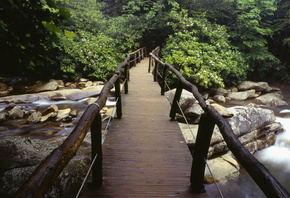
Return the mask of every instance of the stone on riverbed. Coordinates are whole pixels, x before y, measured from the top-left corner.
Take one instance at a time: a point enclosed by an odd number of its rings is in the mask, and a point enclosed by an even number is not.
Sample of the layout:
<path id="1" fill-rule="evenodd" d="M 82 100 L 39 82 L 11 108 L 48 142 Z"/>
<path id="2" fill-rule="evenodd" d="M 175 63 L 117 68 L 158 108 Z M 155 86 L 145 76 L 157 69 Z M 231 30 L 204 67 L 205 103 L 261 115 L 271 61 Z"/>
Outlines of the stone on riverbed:
<path id="1" fill-rule="evenodd" d="M 264 95 L 258 97 L 255 101 L 260 104 L 263 104 L 269 106 L 281 106 L 288 105 L 288 103 L 287 102 L 283 100 L 283 98 L 282 94 L 281 94 L 277 92 L 275 92 L 273 93 L 264 94 Z"/>
<path id="2" fill-rule="evenodd" d="M 225 183 L 228 180 L 237 177 L 239 174 L 240 167 L 237 161 L 229 154 L 225 154 L 220 157 L 215 158 L 207 161 L 208 165 L 209 166 L 216 181 L 217 182 Z M 214 181 L 208 169 L 209 168 L 206 168 L 204 178 L 204 182 L 209 184 L 214 183 Z"/>
<path id="3" fill-rule="evenodd" d="M 247 90 L 254 89 L 258 92 L 267 92 L 277 91 L 281 90 L 278 88 L 274 88 L 269 86 L 267 82 L 257 82 L 249 81 L 245 81 L 241 83 L 237 86 L 238 90 L 243 91 Z"/>
<path id="4" fill-rule="evenodd" d="M 182 92 L 179 103 L 181 108 L 183 111 L 187 109 L 189 107 L 193 105 L 197 101 L 191 92 L 188 91 L 183 89 Z M 177 89 L 172 89 L 172 90 L 165 92 L 165 95 L 168 99 L 170 103 L 171 104 L 172 104 L 176 90 Z"/>
<path id="5" fill-rule="evenodd" d="M 27 118 L 27 122 L 31 123 L 35 123 L 40 122 L 42 114 L 40 113 L 42 112 L 37 111 L 39 112 L 34 112 Z"/>
<path id="6" fill-rule="evenodd" d="M 9 112 L 9 118 L 12 119 L 20 119 L 24 117 L 24 111 L 22 106 L 16 106 L 10 111 Z"/>
<path id="7" fill-rule="evenodd" d="M 275 134 L 281 133 L 283 129 L 280 123 L 275 122 L 275 116 L 273 111 L 261 108 L 253 107 L 253 105 L 245 106 L 238 106 L 228 109 L 235 115 L 230 118 L 226 118 L 231 126 L 234 132 L 238 137 L 240 141 L 249 152 L 253 154 L 257 151 L 268 147 L 274 144 L 275 140 Z M 217 126 L 215 126 L 211 140 L 208 155 L 210 159 L 209 163 L 214 163 L 210 166 L 214 173 L 219 173 L 215 175 L 218 179 L 217 180 L 222 182 L 238 174 L 239 167 L 234 164 L 237 164 L 234 159 L 229 160 L 229 157 L 222 155 L 229 151 L 229 150 Z M 182 123 L 178 123 L 182 131 L 182 132 L 187 144 L 192 152 L 194 151 L 195 140 L 197 136 L 198 125 L 190 125 L 190 130 L 187 125 Z M 208 182 L 213 182 L 208 175 L 204 178 Z M 214 158 L 215 156 L 219 156 L 218 158 Z"/>
<path id="8" fill-rule="evenodd" d="M 14 136 L 0 138 L 0 159 L 6 159 L 1 161 L 0 168 L 1 177 L 0 180 L 0 194 L 6 197 L 12 197 L 18 189 L 19 187 L 23 185 L 35 169 L 58 145 L 62 143 L 62 140 L 57 143 L 53 143 L 41 140 L 27 138 Z M 68 164 L 49 190 L 45 197 L 65 197 L 63 198 L 75 197 L 89 166 L 90 160 L 90 145 L 89 138 L 86 137 L 76 155 Z"/>

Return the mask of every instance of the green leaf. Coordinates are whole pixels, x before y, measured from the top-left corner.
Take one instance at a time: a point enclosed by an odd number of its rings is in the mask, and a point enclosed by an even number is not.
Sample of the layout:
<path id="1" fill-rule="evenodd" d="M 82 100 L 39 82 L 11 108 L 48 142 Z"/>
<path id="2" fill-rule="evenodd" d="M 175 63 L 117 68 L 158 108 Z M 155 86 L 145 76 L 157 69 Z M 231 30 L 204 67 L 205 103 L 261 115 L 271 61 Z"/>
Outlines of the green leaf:
<path id="1" fill-rule="evenodd" d="M 75 34 L 66 30 L 64 30 L 65 35 L 70 38 L 72 38 L 76 36 Z"/>

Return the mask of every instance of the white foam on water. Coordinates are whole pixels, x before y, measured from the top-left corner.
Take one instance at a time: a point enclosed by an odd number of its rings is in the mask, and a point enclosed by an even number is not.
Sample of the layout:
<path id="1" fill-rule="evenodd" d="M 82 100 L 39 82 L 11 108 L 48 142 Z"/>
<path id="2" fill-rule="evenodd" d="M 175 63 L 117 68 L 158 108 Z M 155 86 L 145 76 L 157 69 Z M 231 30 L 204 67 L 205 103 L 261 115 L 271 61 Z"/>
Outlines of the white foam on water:
<path id="1" fill-rule="evenodd" d="M 262 150 L 257 152 L 256 156 L 260 161 L 265 162 L 272 164 L 278 164 L 283 165 L 283 167 L 287 168 L 288 171 L 290 171 L 290 116 L 285 116 L 287 117 L 276 117 L 276 122 L 280 122 L 282 125 L 285 131 L 283 133 L 276 135 L 276 140 L 274 145 Z M 290 113 L 290 110 L 287 109 L 280 112 L 282 114 L 286 114 Z"/>

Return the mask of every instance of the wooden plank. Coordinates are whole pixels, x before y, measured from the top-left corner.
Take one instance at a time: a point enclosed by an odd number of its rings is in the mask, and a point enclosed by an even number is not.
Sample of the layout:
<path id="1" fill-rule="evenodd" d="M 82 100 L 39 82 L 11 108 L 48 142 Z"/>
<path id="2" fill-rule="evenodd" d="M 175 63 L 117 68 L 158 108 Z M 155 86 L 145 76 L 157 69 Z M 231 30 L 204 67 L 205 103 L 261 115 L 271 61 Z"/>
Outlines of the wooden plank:
<path id="1" fill-rule="evenodd" d="M 192 158 L 176 121 L 170 121 L 169 114 L 170 106 L 166 98 L 160 95 L 160 88 L 158 84 L 153 82 L 153 76 L 147 73 L 148 65 L 148 57 L 135 67 L 130 70 L 130 74 L 129 91 L 127 95 L 123 95 L 123 115 L 121 119 L 114 119 L 111 125 L 107 136 L 103 146 L 103 177 L 104 175 L 103 187 L 97 190 L 90 190 L 85 188 L 80 197 L 134 197 L 138 196 L 143 197 L 166 197 L 170 196 L 187 197 L 200 197 L 200 195 L 192 194 L 190 190 L 190 174 Z M 206 197 L 203 193 L 202 197 Z"/>

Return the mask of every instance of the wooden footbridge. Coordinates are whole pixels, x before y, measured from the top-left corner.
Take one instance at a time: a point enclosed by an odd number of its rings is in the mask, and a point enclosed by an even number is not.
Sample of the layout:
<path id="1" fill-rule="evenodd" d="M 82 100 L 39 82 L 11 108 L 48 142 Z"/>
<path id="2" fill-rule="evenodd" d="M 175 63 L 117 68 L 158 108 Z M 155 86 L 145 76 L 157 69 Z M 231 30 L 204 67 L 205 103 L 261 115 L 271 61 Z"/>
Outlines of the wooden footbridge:
<path id="1" fill-rule="evenodd" d="M 158 58 L 159 47 L 150 54 L 150 58 L 144 58 L 145 53 L 143 48 L 132 53 L 128 54 L 124 62 L 118 66 L 116 72 L 104 87 L 96 103 L 89 106 L 70 135 L 61 146 L 54 150 L 34 172 L 28 180 L 17 192 L 15 197 L 43 197 L 60 173 L 76 152 L 90 128 L 92 140 L 92 171 L 89 185 L 85 186 L 79 196 L 84 198 L 105 197 L 209 197 L 209 194 L 196 194 L 204 191 L 203 178 L 207 153 L 214 125 L 218 126 L 228 146 L 239 162 L 248 172 L 267 197 L 290 197 L 289 193 L 275 180 L 265 167 L 256 160 L 242 145 L 233 133 L 229 124 L 210 105 L 206 105 L 204 100 L 198 92 L 196 87 L 185 80 L 181 74 L 170 65 L 161 62 Z M 178 123 L 174 121 L 178 102 L 183 88 L 191 91 L 205 112 L 201 119 L 195 146 L 194 153 L 192 157 L 181 133 Z M 113 120 L 105 140 L 102 146 L 101 121 L 100 110 L 104 107 L 110 91 L 114 86 L 117 100 L 117 119 Z M 167 70 L 172 71 L 180 80 L 173 102 L 171 106 L 163 94 L 165 85 Z M 159 84 L 155 82 L 157 78 L 157 71 L 163 68 L 161 81 L 161 95 Z M 122 97 L 120 85 L 121 77 L 123 77 L 125 93 Z M 149 68 L 154 67 L 154 77 L 148 71 L 148 64 Z"/>
<path id="2" fill-rule="evenodd" d="M 149 58 L 145 58 L 135 67 L 130 70 L 130 82 L 129 93 L 122 97 L 123 114 L 121 119 L 116 119 L 112 121 L 109 132 L 103 145 L 103 186 L 97 191 L 93 190 L 85 192 L 83 197 L 156 197 L 177 196 L 192 197 L 190 190 L 190 171 L 192 160 L 190 153 L 185 143 L 177 122 L 169 120 L 169 115 L 170 105 L 165 97 L 160 94 L 160 88 L 158 84 L 154 83 L 152 75 L 147 72 L 148 68 Z"/>

